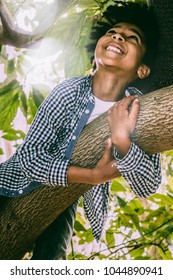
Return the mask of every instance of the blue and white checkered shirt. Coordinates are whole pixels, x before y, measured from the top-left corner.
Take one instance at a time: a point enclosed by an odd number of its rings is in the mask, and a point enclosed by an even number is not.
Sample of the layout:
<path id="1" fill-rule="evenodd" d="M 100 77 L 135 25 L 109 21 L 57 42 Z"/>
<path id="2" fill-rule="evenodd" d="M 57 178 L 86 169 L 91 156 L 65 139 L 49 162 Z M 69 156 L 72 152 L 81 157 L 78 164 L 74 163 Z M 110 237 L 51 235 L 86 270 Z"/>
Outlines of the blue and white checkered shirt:
<path id="1" fill-rule="evenodd" d="M 56 186 L 61 185 L 65 187 L 68 186 L 67 179 L 67 173 L 68 167 L 71 163 L 70 159 L 73 149 L 82 130 L 86 124 L 94 108 L 94 97 L 91 86 L 92 80 L 91 74 L 86 76 L 73 78 L 66 80 L 55 87 L 41 105 L 26 137 L 24 142 L 10 159 L 0 164 L 0 195 L 9 196 L 19 196 L 27 193 L 43 184 L 51 186 Z M 125 158 L 120 159 L 116 151 L 114 153 L 117 167 L 130 186 L 135 194 L 142 197 L 147 197 L 156 191 L 161 181 L 161 171 L 160 154 L 156 154 L 149 156 L 139 149 L 134 142 Z M 106 218 L 109 198 L 109 189 L 111 181 L 94 187 L 83 195 L 84 199 L 84 208 L 91 225 L 93 233 L 96 239 L 99 239 Z"/>

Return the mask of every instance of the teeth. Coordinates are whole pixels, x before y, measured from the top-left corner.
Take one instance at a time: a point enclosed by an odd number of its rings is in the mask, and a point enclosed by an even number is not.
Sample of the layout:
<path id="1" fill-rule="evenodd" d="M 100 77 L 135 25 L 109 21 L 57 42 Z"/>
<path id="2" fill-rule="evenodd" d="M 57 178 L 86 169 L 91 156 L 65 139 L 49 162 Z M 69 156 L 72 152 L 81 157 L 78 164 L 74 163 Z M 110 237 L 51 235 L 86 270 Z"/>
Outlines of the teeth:
<path id="1" fill-rule="evenodd" d="M 122 53 L 120 49 L 116 47 L 112 46 L 108 46 L 106 49 L 114 52 L 119 54 Z"/>

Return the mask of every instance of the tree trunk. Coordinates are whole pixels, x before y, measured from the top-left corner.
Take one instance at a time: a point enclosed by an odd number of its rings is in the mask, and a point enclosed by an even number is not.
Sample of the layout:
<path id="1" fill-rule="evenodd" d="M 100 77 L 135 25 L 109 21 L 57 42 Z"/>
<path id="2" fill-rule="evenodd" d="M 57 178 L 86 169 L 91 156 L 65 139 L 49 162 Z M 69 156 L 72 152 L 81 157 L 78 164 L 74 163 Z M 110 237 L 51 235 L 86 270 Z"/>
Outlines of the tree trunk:
<path id="1" fill-rule="evenodd" d="M 30 249 L 35 240 L 58 215 L 74 201 L 82 195 L 87 190 L 92 186 L 80 184 L 73 184 L 66 188 L 59 186 L 53 188 L 45 186 L 32 192 L 24 197 L 9 199 L 2 212 L 0 218 L 0 259 L 21 259 L 27 250 Z M 173 148 L 173 85 L 140 97 L 140 102 L 141 106 L 136 128 L 133 138 L 143 150 L 150 154 L 165 151 Z M 72 157 L 73 162 L 81 166 L 86 166 L 90 167 L 95 165 L 102 154 L 104 150 L 106 141 L 110 134 L 106 114 L 104 114 L 86 126 L 81 135 L 73 152 Z"/>
<path id="2" fill-rule="evenodd" d="M 0 259 L 21 259 L 25 253 L 31 247 L 35 240 L 60 213 L 87 190 L 92 186 L 74 184 L 66 188 L 61 187 L 51 188 L 46 186 L 34 191 L 28 195 L 20 198 L 7 199 L 3 198 L 6 203 L 4 206 L 0 203 L 0 207 L 5 209 L 1 210 L 0 223 Z M 141 108 L 137 124 L 136 130 L 133 137 L 140 147 L 150 154 L 153 153 L 171 149 L 173 148 L 173 86 L 145 95 L 141 98 Z M 172 37 L 173 28 L 172 21 L 173 2 L 169 0 L 162 1 L 160 0 L 149 0 L 148 2 L 154 5 L 159 20 L 161 32 L 162 33 L 160 47 L 160 53 L 156 69 L 150 84 L 150 90 L 156 89 L 173 84 L 173 77 L 172 73 L 173 63 L 169 60 L 172 60 L 173 44 L 169 43 Z M 110 134 L 105 114 L 86 126 L 78 141 L 72 156 L 73 162 L 82 166 L 94 166 L 102 154 L 105 146 L 105 142 Z M 1 19 L 3 24 L 0 28 L 0 38 L 3 43 L 14 45 L 18 43 L 21 45 L 20 40 L 17 40 L 17 43 L 5 41 L 3 31 L 7 29 L 9 23 L 5 19 L 6 12 L 2 14 L 2 5 L 1 7 Z M 31 41 L 26 36 L 26 44 Z M 17 31 L 17 35 L 24 35 L 17 30 L 13 31 Z M 1 5 L 5 2 L 0 0 Z M 9 32 L 12 30 L 9 27 Z"/>

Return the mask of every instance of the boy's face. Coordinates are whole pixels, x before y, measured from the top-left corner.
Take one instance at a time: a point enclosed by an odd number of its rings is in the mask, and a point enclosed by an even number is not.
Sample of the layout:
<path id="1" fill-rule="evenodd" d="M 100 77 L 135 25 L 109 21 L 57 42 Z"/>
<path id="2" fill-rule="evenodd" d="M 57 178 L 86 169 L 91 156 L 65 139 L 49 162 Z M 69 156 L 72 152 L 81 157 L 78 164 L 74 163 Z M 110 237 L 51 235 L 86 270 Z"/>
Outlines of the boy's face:
<path id="1" fill-rule="evenodd" d="M 118 69 L 123 71 L 122 73 L 126 74 L 130 74 L 130 79 L 132 80 L 138 77 L 137 71 L 142 63 L 142 60 L 146 51 L 145 42 L 144 44 L 145 39 L 143 34 L 141 30 L 136 26 L 132 24 L 122 22 L 124 23 L 119 23 L 109 30 L 108 30 L 106 34 L 98 40 L 95 51 L 95 61 L 98 68 L 99 65 L 112 67 L 116 70 Z"/>

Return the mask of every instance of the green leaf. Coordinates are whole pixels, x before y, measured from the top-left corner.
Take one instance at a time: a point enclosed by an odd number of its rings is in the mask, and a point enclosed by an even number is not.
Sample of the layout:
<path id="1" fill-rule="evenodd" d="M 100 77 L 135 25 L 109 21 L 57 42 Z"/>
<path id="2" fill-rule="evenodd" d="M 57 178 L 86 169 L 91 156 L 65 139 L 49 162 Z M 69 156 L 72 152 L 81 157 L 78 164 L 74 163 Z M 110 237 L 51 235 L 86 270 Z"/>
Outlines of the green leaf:
<path id="1" fill-rule="evenodd" d="M 123 226 L 131 228 L 132 227 L 132 223 L 130 223 L 130 221 L 129 216 L 125 215 L 126 214 L 119 213 L 119 225 L 120 227 Z"/>
<path id="2" fill-rule="evenodd" d="M 144 206 L 139 202 L 140 201 L 136 199 L 132 199 L 129 203 L 129 205 L 131 208 L 132 209 L 139 215 L 143 214 L 144 212 Z"/>
<path id="3" fill-rule="evenodd" d="M 139 248 L 132 250 L 130 253 L 130 255 L 135 259 L 139 259 L 137 258 L 141 257 L 144 252 L 144 248 Z"/>
<path id="4" fill-rule="evenodd" d="M 143 235 L 143 231 L 140 225 L 140 222 L 139 217 L 135 211 L 129 206 L 129 204 L 119 197 L 117 197 L 118 201 L 119 201 L 119 205 L 120 205 L 124 212 L 124 220 L 125 218 L 125 214 L 128 218 L 130 223 L 130 219 L 132 221 L 135 226 L 138 230 L 141 235 Z"/>
<path id="5" fill-rule="evenodd" d="M 164 260 L 168 260 L 169 259 L 167 253 L 160 248 L 159 247 L 157 248 L 158 252 L 162 258 Z"/>
<path id="6" fill-rule="evenodd" d="M 126 192 L 126 189 L 122 184 L 115 180 L 113 180 L 111 187 L 111 191 L 115 193 L 118 192 Z"/>
<path id="7" fill-rule="evenodd" d="M 157 193 L 155 194 L 150 197 L 149 198 L 150 201 L 153 201 L 161 206 L 164 205 L 172 205 L 173 203 L 173 198 L 169 196 L 162 194 Z"/>
<path id="8" fill-rule="evenodd" d="M 76 221 L 75 220 L 74 229 L 77 231 L 86 231 L 84 232 L 88 231 L 86 229 L 80 222 Z"/>
<path id="9" fill-rule="evenodd" d="M 117 197 L 118 203 L 120 207 L 125 207 L 127 203 L 127 202 L 118 196 Z"/>
<path id="10" fill-rule="evenodd" d="M 160 233 L 162 237 L 166 238 L 173 233 L 173 225 L 172 224 L 170 225 L 169 223 L 169 225 L 161 229 L 159 232 Z"/>
<path id="11" fill-rule="evenodd" d="M 6 130 L 3 135 L 2 138 L 4 138 L 4 139 L 12 141 L 20 139 L 24 139 L 25 137 L 25 133 L 23 131 L 19 130 L 9 129 L 10 130 Z"/>
<path id="12" fill-rule="evenodd" d="M 153 218 L 161 216 L 159 215 L 165 213 L 165 207 L 159 207 L 158 209 L 154 210 L 149 210 L 149 214 L 146 216 L 146 220 L 150 222 Z"/>
<path id="13" fill-rule="evenodd" d="M 72 254 L 69 254 L 67 259 L 70 260 L 74 259 L 77 260 L 85 260 L 88 258 L 83 254 L 79 253 L 75 253 L 74 257 Z"/>
<path id="14" fill-rule="evenodd" d="M 21 110 L 23 113 L 26 118 L 27 116 L 27 112 L 28 108 L 27 103 L 27 98 L 24 92 L 22 90 L 20 93 L 20 101 L 19 105 L 21 109 Z"/>
<path id="15" fill-rule="evenodd" d="M 82 76 L 85 71 L 89 63 L 89 60 L 85 50 L 83 48 L 73 46 L 75 47 L 70 48 L 70 50 L 66 51 L 64 55 L 65 55 L 65 77 L 68 78 L 75 76 Z"/>
<path id="16" fill-rule="evenodd" d="M 81 206 L 83 209 L 83 203 L 81 198 L 80 201 L 78 205 L 78 207 L 79 211 L 77 211 L 76 216 L 76 221 L 77 221 L 84 226 L 86 222 L 83 218 L 80 212 L 80 210 L 79 206 L 81 202 L 82 206 Z"/>
<path id="17" fill-rule="evenodd" d="M 106 255 L 102 253 L 103 254 L 99 253 L 96 253 L 98 254 L 94 254 L 94 258 L 92 258 L 93 260 L 96 259 L 103 260 L 107 259 L 107 256 Z"/>
<path id="18" fill-rule="evenodd" d="M 92 231 L 90 228 L 85 231 L 80 232 L 76 232 L 76 235 L 80 238 L 79 243 L 80 244 L 85 244 L 87 241 L 87 243 L 91 243 L 94 239 L 93 234 L 92 236 Z"/>
<path id="19" fill-rule="evenodd" d="M 0 148 L 0 155 L 3 155 L 4 153 L 2 148 Z"/>
<path id="20" fill-rule="evenodd" d="M 142 227 L 141 228 L 140 223 L 138 215 L 130 215 L 130 217 L 133 222 L 133 223 L 138 231 L 139 231 L 140 235 L 143 236 L 144 235 Z"/>
<path id="21" fill-rule="evenodd" d="M 15 69 L 14 59 L 10 59 L 12 60 L 9 60 L 7 64 L 6 63 L 5 71 L 7 74 L 11 74 Z"/>
<path id="22" fill-rule="evenodd" d="M 112 246 L 110 247 L 115 246 L 115 241 L 114 234 L 108 231 L 106 231 L 106 241 L 109 247 L 110 246 Z"/>
<path id="23" fill-rule="evenodd" d="M 168 157 L 169 155 L 172 159 L 173 155 L 173 150 L 168 150 L 170 151 L 166 151 L 162 153 Z"/>
<path id="24" fill-rule="evenodd" d="M 12 91 L 8 93 L 8 94 L 0 96 L 0 110 L 1 114 L 0 123 L 0 129 L 2 130 L 6 130 L 11 127 L 12 122 L 14 118 L 16 115 L 18 109 L 19 103 L 19 98 L 18 93 L 15 93 Z"/>
<path id="25" fill-rule="evenodd" d="M 140 256 L 142 255 L 135 257 L 134 260 L 150 260 L 151 258 L 151 256 Z"/>
<path id="26" fill-rule="evenodd" d="M 28 124 L 31 124 L 37 112 L 37 108 L 38 109 L 33 99 L 33 96 L 31 92 L 27 101 L 28 113 L 28 117 L 27 115 L 28 119 L 27 117 Z"/>
<path id="27" fill-rule="evenodd" d="M 168 176 L 172 176 L 173 174 L 172 163 L 168 163 L 167 169 L 166 172 L 167 177 Z"/>
<path id="28" fill-rule="evenodd" d="M 10 93 L 17 89 L 19 89 L 20 86 L 18 81 L 16 80 L 11 81 L 9 84 L 8 84 L 4 86 L 3 87 L 3 83 L 1 88 L 0 86 L 0 97 L 2 96 Z"/>
<path id="29" fill-rule="evenodd" d="M 85 72 L 91 68 L 91 65 L 89 57 L 87 52 L 85 48 L 88 42 L 88 30 L 91 26 L 91 22 L 89 21 L 88 20 L 85 13 L 83 13 L 81 17 L 79 19 L 79 23 L 80 25 L 80 21 L 86 21 L 85 26 L 81 25 L 78 26 L 78 32 L 75 32 L 77 33 L 73 35 L 73 40 L 75 41 L 66 46 L 64 54 L 65 56 L 65 76 L 67 77 L 80 76 L 84 74 Z"/>

